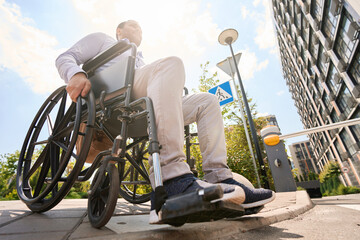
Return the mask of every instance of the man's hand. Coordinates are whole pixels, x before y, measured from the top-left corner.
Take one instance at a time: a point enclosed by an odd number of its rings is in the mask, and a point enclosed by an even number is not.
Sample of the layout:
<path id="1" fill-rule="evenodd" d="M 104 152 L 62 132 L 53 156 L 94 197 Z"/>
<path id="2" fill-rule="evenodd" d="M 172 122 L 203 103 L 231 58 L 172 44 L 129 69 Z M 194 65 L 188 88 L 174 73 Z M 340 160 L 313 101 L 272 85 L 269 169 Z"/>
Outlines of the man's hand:
<path id="1" fill-rule="evenodd" d="M 91 84 L 84 73 L 80 72 L 76 74 L 69 80 L 68 86 L 67 84 L 66 90 L 68 93 L 73 102 L 76 102 L 79 95 L 81 94 L 82 97 L 85 97 L 87 95 L 91 88 Z"/>

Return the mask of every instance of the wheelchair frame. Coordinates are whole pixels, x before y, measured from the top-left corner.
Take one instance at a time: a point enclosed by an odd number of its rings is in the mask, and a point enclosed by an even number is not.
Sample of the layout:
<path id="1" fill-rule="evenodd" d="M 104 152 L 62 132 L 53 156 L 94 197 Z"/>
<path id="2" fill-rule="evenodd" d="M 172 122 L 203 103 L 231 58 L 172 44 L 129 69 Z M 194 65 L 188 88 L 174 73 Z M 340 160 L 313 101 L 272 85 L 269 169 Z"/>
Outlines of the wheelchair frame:
<path id="1" fill-rule="evenodd" d="M 66 99 L 67 93 L 64 86 L 59 88 L 50 95 L 36 115 L 25 138 L 20 155 L 17 174 L 17 189 L 19 198 L 34 212 L 41 212 L 48 211 L 59 203 L 68 193 L 75 182 L 89 180 L 96 170 L 99 169 L 94 178 L 89 195 L 88 208 L 90 221 L 93 226 L 98 227 L 105 225 L 113 213 L 117 197 L 112 196 L 112 202 L 105 201 L 102 207 L 95 209 L 93 205 L 99 202 L 92 203 L 93 195 L 99 194 L 98 187 L 107 181 L 106 185 L 112 184 L 127 201 L 134 203 L 141 203 L 150 200 L 150 193 L 140 196 L 136 194 L 136 184 L 150 184 L 149 176 L 146 168 L 143 163 L 143 155 L 148 152 L 153 158 L 154 173 L 156 186 L 162 185 L 159 157 L 160 146 L 157 140 L 155 118 L 151 99 L 144 97 L 131 102 L 131 94 L 135 63 L 136 45 L 120 41 L 109 49 L 95 57 L 82 66 L 90 81 L 96 77 L 96 69 L 127 51 L 132 51 L 127 60 L 125 78 L 111 86 L 101 86 L 105 90 L 95 91 L 96 95 L 91 91 L 85 99 L 79 97 L 77 103 L 73 103 L 66 110 Z M 89 150 L 94 129 L 101 129 L 113 143 L 112 149 L 100 152 L 95 158 L 90 167 L 82 170 Z M 142 136 L 138 132 L 134 133 L 133 142 L 127 145 L 128 133 L 128 127 L 132 122 L 146 117 L 148 135 Z M 114 135 L 106 126 L 106 122 L 116 110 L 119 114 L 116 118 L 121 124 L 120 133 Z M 190 137 L 189 126 L 185 127 L 187 162 L 192 165 L 190 169 L 194 169 L 194 161 L 190 160 Z M 49 138 L 38 142 L 41 129 L 46 128 L 45 121 L 50 125 L 51 131 Z M 36 159 L 32 161 L 35 146 L 46 144 L 41 153 Z M 80 153 L 74 151 L 75 144 L 79 136 L 84 138 Z M 49 115 L 59 103 L 55 123 L 50 122 Z M 126 192 L 127 187 L 123 192 L 119 185 L 128 183 L 134 186 L 133 192 Z M 132 156 L 127 152 L 141 144 L 140 155 Z M 71 158 L 76 158 L 75 164 L 70 174 L 64 175 L 64 173 L 71 163 Z M 130 179 L 130 182 L 123 182 L 131 167 L 136 179 Z M 79 132 L 79 125 L 85 121 L 86 125 L 85 132 Z M 125 164 L 127 160 L 132 166 L 125 172 Z M 117 171 L 107 165 L 114 165 L 114 161 L 118 166 Z M 36 184 L 31 184 L 32 178 L 36 178 Z M 138 174 L 145 180 L 138 181 Z M 144 146 L 148 141 L 148 147 Z"/>

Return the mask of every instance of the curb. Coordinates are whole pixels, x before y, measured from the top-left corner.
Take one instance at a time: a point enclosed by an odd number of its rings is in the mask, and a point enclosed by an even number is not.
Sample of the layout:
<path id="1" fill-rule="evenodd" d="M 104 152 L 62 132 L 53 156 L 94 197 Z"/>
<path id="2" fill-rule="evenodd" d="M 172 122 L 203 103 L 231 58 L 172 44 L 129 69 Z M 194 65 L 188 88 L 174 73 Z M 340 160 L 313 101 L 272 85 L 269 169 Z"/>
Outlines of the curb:
<path id="1" fill-rule="evenodd" d="M 173 239 L 177 240 L 192 239 L 202 239 L 206 240 L 215 239 L 222 239 L 254 229 L 273 224 L 282 221 L 294 218 L 314 207 L 313 203 L 310 199 L 306 191 L 296 191 L 296 203 L 291 205 L 265 212 L 261 212 L 252 216 L 241 217 L 237 219 L 227 220 L 221 220 L 213 222 L 189 224 L 185 224 L 184 226 L 178 228 L 174 227 L 167 227 L 155 230 L 142 231 L 131 233 L 124 233 L 120 235 L 111 235 L 98 237 L 84 238 L 89 240 L 102 239 L 106 240 L 119 239 L 137 239 L 141 240 L 146 239 Z"/>

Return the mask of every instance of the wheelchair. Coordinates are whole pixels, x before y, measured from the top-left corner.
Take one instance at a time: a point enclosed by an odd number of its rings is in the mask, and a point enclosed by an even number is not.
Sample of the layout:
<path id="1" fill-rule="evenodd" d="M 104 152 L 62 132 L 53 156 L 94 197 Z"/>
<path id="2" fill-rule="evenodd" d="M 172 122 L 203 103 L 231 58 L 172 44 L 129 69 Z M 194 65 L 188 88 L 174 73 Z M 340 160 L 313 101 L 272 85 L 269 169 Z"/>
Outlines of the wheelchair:
<path id="1" fill-rule="evenodd" d="M 174 198 L 167 198 L 163 185 L 159 157 L 161 147 L 157 139 L 155 117 L 151 99 L 146 97 L 135 99 L 131 98 L 132 83 L 134 76 L 136 50 L 136 45 L 121 41 L 84 64 L 83 68 L 92 84 L 92 89 L 86 98 L 79 97 L 76 103 L 69 101 L 65 86 L 58 88 L 48 97 L 40 108 L 29 128 L 22 147 L 18 163 L 16 183 L 18 195 L 31 211 L 38 213 L 48 211 L 59 203 L 69 192 L 74 183 L 88 180 L 93 177 L 88 195 L 88 216 L 92 226 L 99 228 L 105 225 L 113 214 L 119 194 L 126 200 L 136 204 L 149 201 L 152 189 L 150 183 L 148 157 L 152 156 L 155 181 L 155 204 L 157 212 L 162 211 L 160 223 L 180 226 L 188 222 L 198 222 L 222 219 L 226 217 L 235 217 L 244 215 L 244 209 L 239 206 L 225 206 L 220 201 L 212 202 L 212 200 L 220 198 L 223 193 L 220 187 L 212 187 L 184 196 L 178 196 Z M 93 137 L 98 132 L 103 133 L 111 142 L 110 148 L 104 149 L 98 153 L 90 166 L 86 166 L 85 162 L 89 152 Z M 189 132 L 189 126 L 185 127 L 186 155 L 191 168 L 194 172 L 194 160 L 190 158 L 190 137 L 197 135 Z M 129 56 L 99 72 L 95 71 L 101 66 L 123 53 L 129 54 Z"/>

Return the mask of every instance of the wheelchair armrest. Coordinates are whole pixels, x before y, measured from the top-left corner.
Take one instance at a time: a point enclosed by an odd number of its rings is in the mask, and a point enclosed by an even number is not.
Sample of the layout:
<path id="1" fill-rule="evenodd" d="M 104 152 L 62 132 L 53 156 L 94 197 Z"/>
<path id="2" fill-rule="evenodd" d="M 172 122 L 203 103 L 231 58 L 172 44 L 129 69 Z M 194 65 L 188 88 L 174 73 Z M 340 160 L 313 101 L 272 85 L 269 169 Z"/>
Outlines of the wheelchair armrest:
<path id="1" fill-rule="evenodd" d="M 136 45 L 132 43 L 128 43 L 127 41 L 123 40 L 117 43 L 103 52 L 99 54 L 85 63 L 83 65 L 83 70 L 87 73 L 89 77 L 93 76 L 96 69 L 100 67 L 109 61 L 123 53 L 132 47 L 133 53 L 136 53 Z"/>

